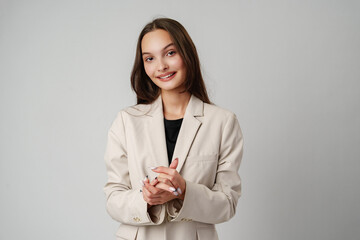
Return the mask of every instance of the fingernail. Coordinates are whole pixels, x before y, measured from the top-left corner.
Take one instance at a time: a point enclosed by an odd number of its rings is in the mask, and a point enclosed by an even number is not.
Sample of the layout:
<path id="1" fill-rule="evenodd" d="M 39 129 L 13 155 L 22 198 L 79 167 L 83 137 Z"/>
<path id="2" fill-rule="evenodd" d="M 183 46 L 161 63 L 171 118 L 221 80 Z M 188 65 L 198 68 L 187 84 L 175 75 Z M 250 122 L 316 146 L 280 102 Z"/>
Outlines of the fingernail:
<path id="1" fill-rule="evenodd" d="M 178 160 L 178 158 L 173 159 L 176 160 Z"/>
<path id="2" fill-rule="evenodd" d="M 157 180 L 157 177 L 154 178 Z"/>
<path id="3" fill-rule="evenodd" d="M 158 167 L 150 167 L 151 170 L 154 170 Z"/>
<path id="4" fill-rule="evenodd" d="M 142 192 L 141 188 L 140 191 L 141 192 Z"/>
<path id="5" fill-rule="evenodd" d="M 177 192 L 180 194 L 182 194 L 182 192 L 180 188 L 177 188 Z"/>
<path id="6" fill-rule="evenodd" d="M 143 185 L 141 186 L 145 186 L 144 182 L 141 180 L 140 179 L 140 183 Z"/>
<path id="7" fill-rule="evenodd" d="M 178 193 L 178 192 L 177 193 L 176 191 L 172 193 L 176 196 L 180 195 Z"/>
<path id="8" fill-rule="evenodd" d="M 169 187 L 169 191 L 170 190 L 174 192 L 176 192 L 176 189 L 172 187 Z"/>

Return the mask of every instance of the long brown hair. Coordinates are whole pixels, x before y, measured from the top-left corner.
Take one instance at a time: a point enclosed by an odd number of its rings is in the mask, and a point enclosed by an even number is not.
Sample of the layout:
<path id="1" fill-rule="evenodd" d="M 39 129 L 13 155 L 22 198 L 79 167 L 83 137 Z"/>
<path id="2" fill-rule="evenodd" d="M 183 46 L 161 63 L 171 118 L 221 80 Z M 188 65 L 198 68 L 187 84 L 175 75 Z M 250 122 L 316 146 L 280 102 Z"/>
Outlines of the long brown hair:
<path id="1" fill-rule="evenodd" d="M 205 84 L 200 69 L 200 63 L 196 48 L 192 40 L 184 27 L 180 23 L 175 20 L 167 18 L 157 18 L 146 25 L 141 32 L 138 39 L 134 64 L 131 75 L 131 85 L 137 96 L 137 104 L 147 104 L 151 103 L 160 95 L 160 88 L 152 82 L 145 72 L 142 54 L 141 41 L 146 34 L 157 29 L 162 29 L 168 32 L 184 63 L 186 68 L 186 73 L 185 90 L 197 97 L 206 103 L 211 103 L 208 97 Z"/>

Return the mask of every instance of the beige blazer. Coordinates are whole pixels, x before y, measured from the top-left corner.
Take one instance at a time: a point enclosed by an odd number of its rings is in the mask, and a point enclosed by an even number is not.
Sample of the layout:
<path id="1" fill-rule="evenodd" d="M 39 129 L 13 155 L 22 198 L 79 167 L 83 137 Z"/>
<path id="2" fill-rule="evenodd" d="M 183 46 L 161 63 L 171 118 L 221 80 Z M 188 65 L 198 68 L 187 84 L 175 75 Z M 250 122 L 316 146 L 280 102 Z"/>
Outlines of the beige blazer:
<path id="1" fill-rule="evenodd" d="M 173 158 L 178 157 L 179 163 L 176 169 L 186 181 L 186 192 L 184 201 L 176 199 L 161 205 L 154 206 L 147 210 L 147 205 L 140 191 L 142 185 L 140 181 L 148 174 L 150 182 L 158 175 L 149 168 L 153 166 L 169 166 L 168 162 L 161 94 L 151 105 L 140 104 L 120 110 L 108 133 L 108 141 L 105 156 L 108 180 L 104 188 L 107 199 L 107 210 L 110 216 L 121 224 L 116 234 L 117 239 L 138 240 L 214 240 L 219 239 L 214 224 L 227 221 L 234 216 L 241 191 L 241 182 L 238 171 L 243 151 L 243 139 L 241 130 L 235 114 L 218 106 L 205 103 L 192 94 L 187 107 L 174 151 Z"/>

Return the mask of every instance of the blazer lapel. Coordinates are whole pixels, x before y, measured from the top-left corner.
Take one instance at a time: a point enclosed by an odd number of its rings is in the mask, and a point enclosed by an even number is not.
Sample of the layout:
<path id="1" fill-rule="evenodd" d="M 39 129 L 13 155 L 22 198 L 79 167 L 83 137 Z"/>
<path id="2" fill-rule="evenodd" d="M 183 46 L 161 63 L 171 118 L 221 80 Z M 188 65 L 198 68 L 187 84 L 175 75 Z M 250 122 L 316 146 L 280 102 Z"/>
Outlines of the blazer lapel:
<path id="1" fill-rule="evenodd" d="M 195 117 L 203 116 L 203 101 L 202 101 L 193 95 L 191 95 L 189 102 L 186 109 L 175 147 L 174 152 L 172 159 L 178 158 L 179 162 L 177 167 L 177 171 L 180 172 L 182 167 L 185 162 L 188 153 L 199 128 L 202 124 L 200 120 Z M 154 154 L 155 159 L 154 160 L 158 166 L 169 166 L 166 144 L 166 140 L 164 122 L 163 108 L 161 94 L 152 104 L 148 114 L 150 117 L 149 125 L 150 139 L 152 146 Z"/>
<path id="2" fill-rule="evenodd" d="M 153 149 L 156 166 L 164 166 L 168 167 L 169 165 L 168 157 L 167 153 L 166 140 L 164 122 L 163 110 L 162 103 L 162 99 L 160 94 L 159 97 L 151 104 L 151 108 L 149 114 L 151 116 L 149 124 L 149 128 L 151 145 Z"/>
<path id="3" fill-rule="evenodd" d="M 200 126 L 201 126 L 202 122 L 195 117 L 199 116 L 203 116 L 203 101 L 202 101 L 193 95 L 192 94 L 186 109 L 180 130 L 176 143 L 172 159 L 178 158 L 179 161 L 176 169 L 180 173 L 181 169 L 184 164 L 189 151 L 191 146 Z"/>

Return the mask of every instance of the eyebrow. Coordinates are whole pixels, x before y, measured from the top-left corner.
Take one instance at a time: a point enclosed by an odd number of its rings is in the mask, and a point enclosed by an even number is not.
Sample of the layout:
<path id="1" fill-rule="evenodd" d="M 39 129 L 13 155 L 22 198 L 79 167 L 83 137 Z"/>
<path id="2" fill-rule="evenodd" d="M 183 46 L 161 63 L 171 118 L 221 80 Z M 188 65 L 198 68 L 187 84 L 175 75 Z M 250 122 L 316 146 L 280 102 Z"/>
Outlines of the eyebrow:
<path id="1" fill-rule="evenodd" d="M 174 45 L 174 43 L 171 43 L 167 45 L 162 49 L 162 51 L 169 47 Z M 143 52 L 142 55 L 148 54 L 152 54 L 148 52 Z"/>

